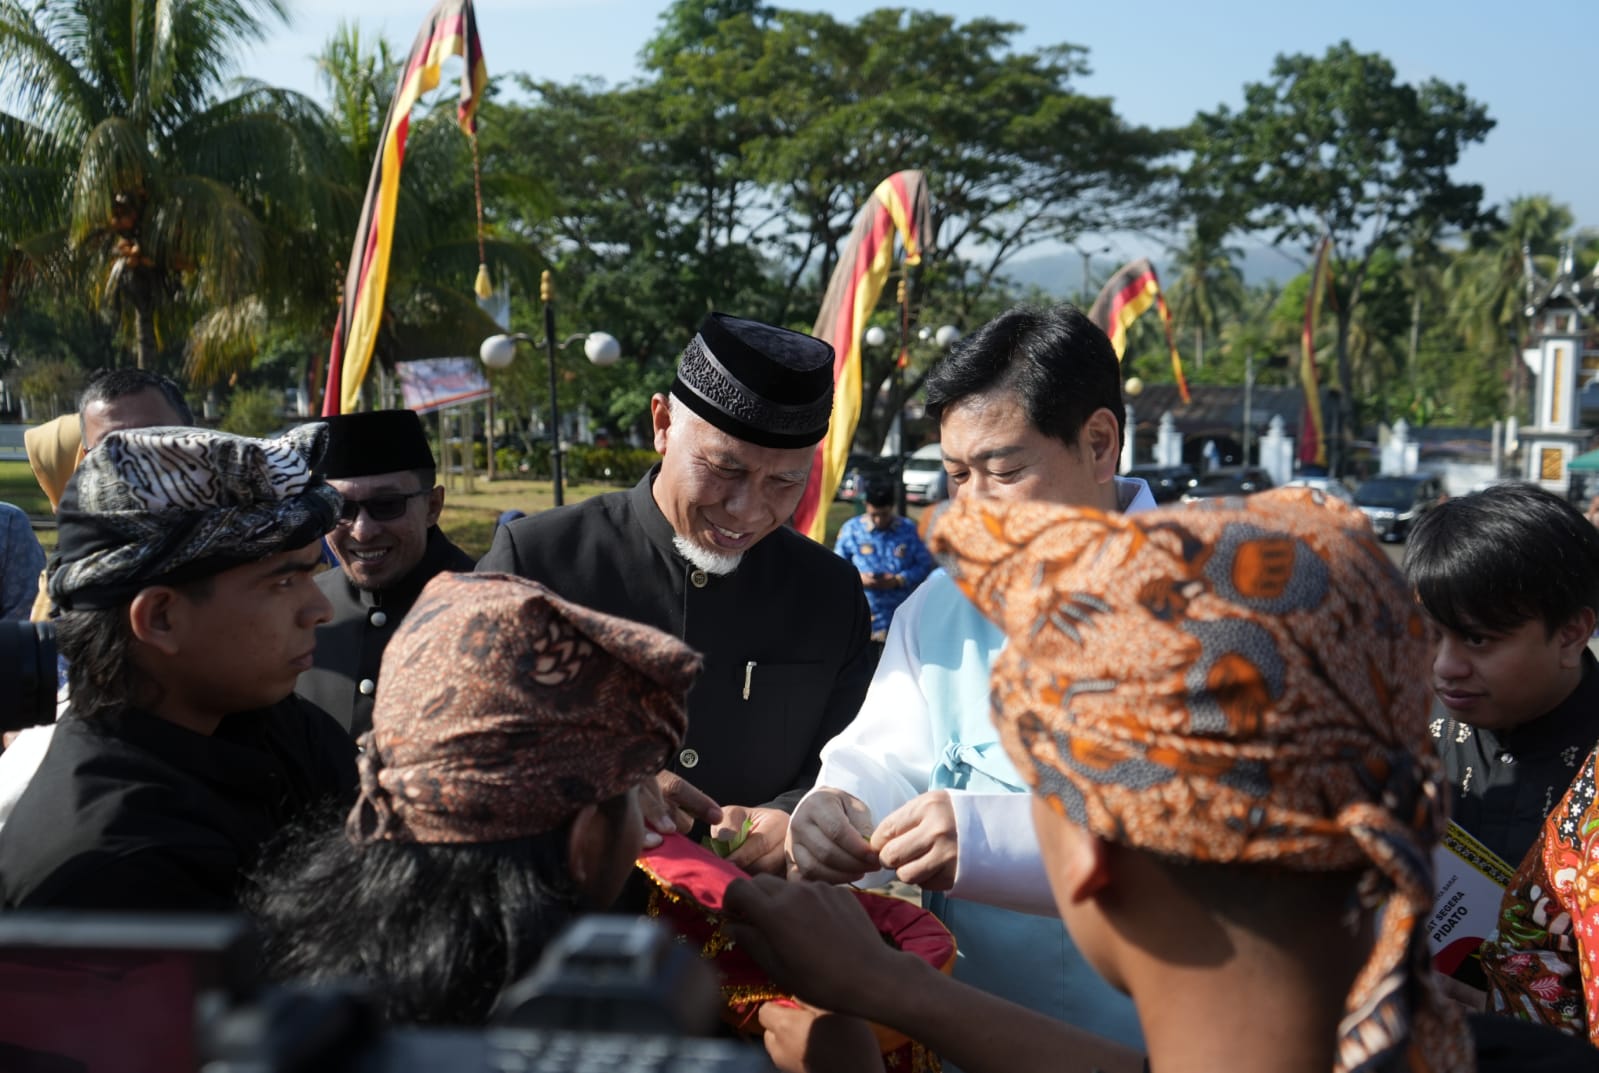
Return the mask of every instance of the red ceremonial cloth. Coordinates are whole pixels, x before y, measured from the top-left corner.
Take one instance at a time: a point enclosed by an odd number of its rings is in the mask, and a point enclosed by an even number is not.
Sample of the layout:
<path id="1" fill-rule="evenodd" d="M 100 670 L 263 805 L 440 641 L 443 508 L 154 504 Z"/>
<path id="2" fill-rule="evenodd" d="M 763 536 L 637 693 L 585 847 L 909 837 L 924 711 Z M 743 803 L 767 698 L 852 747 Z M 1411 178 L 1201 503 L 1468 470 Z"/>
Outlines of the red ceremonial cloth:
<path id="1" fill-rule="evenodd" d="M 756 1014 L 765 1001 L 792 1001 L 792 996 L 776 987 L 748 954 L 736 946 L 724 927 L 724 894 L 733 880 L 749 878 L 746 872 L 682 835 L 667 835 L 660 847 L 640 857 L 636 864 L 653 883 L 648 913 L 670 925 L 684 941 L 700 945 L 701 953 L 721 973 L 725 1020 L 743 1033 L 754 1036 L 763 1034 Z M 952 973 L 957 945 L 951 934 L 932 913 L 913 903 L 874 891 L 853 890 L 881 934 L 895 947 L 918 956 L 942 972 Z M 879 1026 L 873 1026 L 892 1068 L 916 1070 L 939 1069 L 936 1057 L 898 1032 Z"/>

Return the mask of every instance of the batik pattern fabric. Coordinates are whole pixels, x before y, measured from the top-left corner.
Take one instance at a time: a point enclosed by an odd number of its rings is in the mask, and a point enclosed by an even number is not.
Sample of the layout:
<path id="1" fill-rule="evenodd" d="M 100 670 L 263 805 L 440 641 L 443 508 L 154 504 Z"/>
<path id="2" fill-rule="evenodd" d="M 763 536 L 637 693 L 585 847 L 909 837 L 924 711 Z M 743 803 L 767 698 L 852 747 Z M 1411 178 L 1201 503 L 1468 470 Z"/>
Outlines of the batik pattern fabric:
<path id="1" fill-rule="evenodd" d="M 314 470 L 326 446 L 326 427 L 318 423 L 299 426 L 276 439 L 253 439 L 205 429 L 160 427 L 112 432 L 86 455 L 66 487 L 59 512 L 58 551 L 49 568 L 49 593 L 58 606 L 67 610 L 116 606 L 148 585 L 192 580 L 311 543 L 333 527 L 343 500 Z"/>
<path id="2" fill-rule="evenodd" d="M 404 841 L 437 844 L 484 843 L 532 836 L 555 829 L 586 805 L 607 801 L 659 771 L 687 733 L 686 695 L 701 665 L 698 654 L 662 631 L 572 604 L 535 582 L 507 575 L 445 573 L 429 582 L 384 652 L 372 729 L 360 738 L 360 797 L 346 824 L 351 841 Z"/>
<path id="3" fill-rule="evenodd" d="M 1589 753 L 1575 781 L 1545 822 L 1543 833 L 1524 859 L 1502 900 L 1497 931 L 1480 949 L 1481 963 L 1488 982 L 1490 1006 L 1494 1012 L 1540 1023 L 1599 1044 L 1599 809 L 1596 805 L 1596 751 Z"/>
<path id="4" fill-rule="evenodd" d="M 1417 927 L 1433 901 L 1430 853 L 1444 826 L 1442 767 L 1429 747 L 1423 625 L 1408 587 L 1358 511 L 1310 490 L 1292 489 L 1124 516 L 1036 503 L 953 502 L 928 520 L 931 547 L 975 604 L 1004 627 L 1010 641 L 993 671 L 992 710 L 1006 750 L 1033 791 L 1058 813 L 1105 839 L 1177 859 L 1313 871 L 1362 871 L 1369 907 L 1383 906 L 1379 935 L 1353 986 L 1339 1030 L 1336 1070 L 1472 1070 L 1474 1065 L 1461 1012 L 1440 995 L 1428 971 L 1425 939 Z"/>

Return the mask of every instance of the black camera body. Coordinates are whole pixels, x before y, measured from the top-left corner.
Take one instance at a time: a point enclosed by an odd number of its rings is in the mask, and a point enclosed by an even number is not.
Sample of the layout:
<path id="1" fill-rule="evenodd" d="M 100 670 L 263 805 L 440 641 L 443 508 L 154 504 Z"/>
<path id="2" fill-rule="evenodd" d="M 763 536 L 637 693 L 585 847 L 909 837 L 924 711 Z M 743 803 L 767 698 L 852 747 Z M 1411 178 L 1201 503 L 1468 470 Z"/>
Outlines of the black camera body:
<path id="1" fill-rule="evenodd" d="M 552 942 L 531 974 L 506 991 L 487 1028 L 455 1029 L 384 1026 L 361 987 L 335 985 L 262 987 L 256 936 L 245 919 L 234 917 L 153 917 L 22 913 L 0 916 L 0 1068 L 95 1073 L 324 1073 L 408 1073 L 516 1071 L 520 1073 L 770 1073 L 772 1067 L 758 1045 L 694 1035 L 715 1028 L 720 999 L 714 972 L 659 923 L 642 917 L 582 917 Z"/>

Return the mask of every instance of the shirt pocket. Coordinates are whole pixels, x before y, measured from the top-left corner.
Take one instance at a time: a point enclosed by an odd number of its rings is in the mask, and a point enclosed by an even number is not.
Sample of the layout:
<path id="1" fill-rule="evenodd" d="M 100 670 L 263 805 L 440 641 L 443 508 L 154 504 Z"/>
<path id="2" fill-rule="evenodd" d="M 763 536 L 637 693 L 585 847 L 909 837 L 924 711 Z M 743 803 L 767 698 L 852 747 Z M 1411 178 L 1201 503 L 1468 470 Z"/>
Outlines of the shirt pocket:
<path id="1" fill-rule="evenodd" d="M 777 730 L 785 756 L 792 757 L 796 771 L 816 758 L 811 746 L 825 718 L 827 704 L 835 679 L 824 662 L 772 663 L 756 661 L 746 664 L 740 675 L 741 694 L 747 684 L 747 699 L 763 717 L 779 723 Z"/>

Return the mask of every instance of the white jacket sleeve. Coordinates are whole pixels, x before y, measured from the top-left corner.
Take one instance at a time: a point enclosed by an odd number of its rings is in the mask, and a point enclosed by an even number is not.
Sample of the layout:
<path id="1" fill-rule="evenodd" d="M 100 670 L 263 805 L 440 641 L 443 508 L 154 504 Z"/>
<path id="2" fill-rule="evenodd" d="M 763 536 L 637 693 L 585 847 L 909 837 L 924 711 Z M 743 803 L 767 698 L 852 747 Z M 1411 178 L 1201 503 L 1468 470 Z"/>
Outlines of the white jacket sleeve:
<path id="1" fill-rule="evenodd" d="M 981 793 L 950 790 L 957 831 L 957 874 L 950 895 L 970 901 L 1042 916 L 1056 917 L 1058 912 L 1039 851 L 1031 811 L 1031 793 Z"/>
<path id="2" fill-rule="evenodd" d="M 920 683 L 919 630 L 925 585 L 910 596 L 894 615 L 885 643 L 885 649 L 856 719 L 821 750 L 821 767 L 815 788 L 829 787 L 847 792 L 867 805 L 874 824 L 927 790 L 934 760 L 929 713 Z M 867 885 L 881 885 L 894 877 L 886 869 L 862 880 Z"/>

